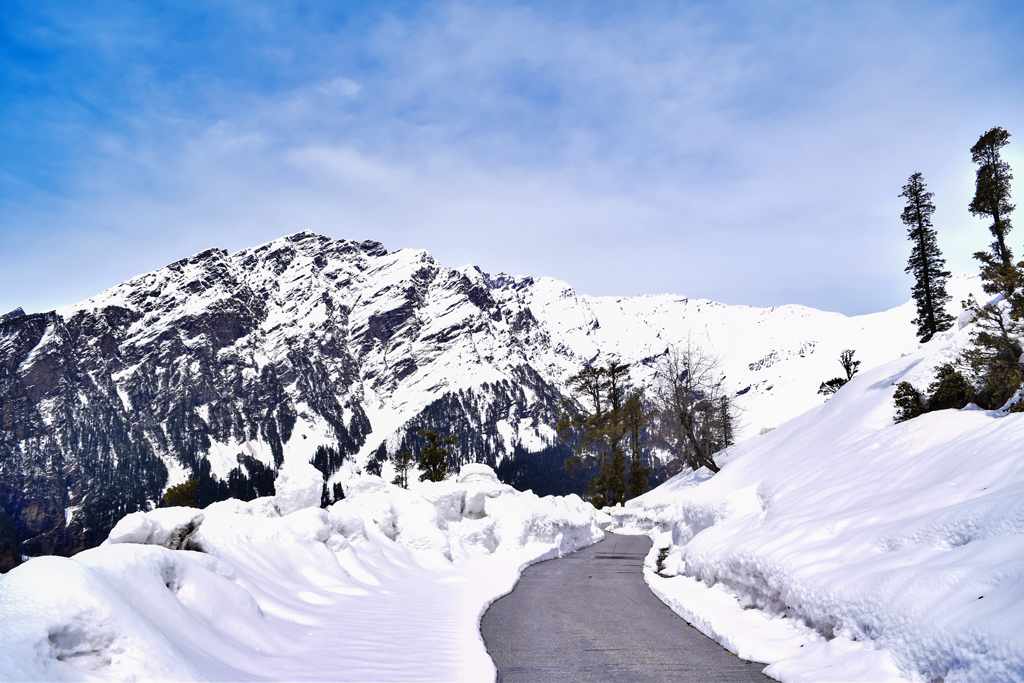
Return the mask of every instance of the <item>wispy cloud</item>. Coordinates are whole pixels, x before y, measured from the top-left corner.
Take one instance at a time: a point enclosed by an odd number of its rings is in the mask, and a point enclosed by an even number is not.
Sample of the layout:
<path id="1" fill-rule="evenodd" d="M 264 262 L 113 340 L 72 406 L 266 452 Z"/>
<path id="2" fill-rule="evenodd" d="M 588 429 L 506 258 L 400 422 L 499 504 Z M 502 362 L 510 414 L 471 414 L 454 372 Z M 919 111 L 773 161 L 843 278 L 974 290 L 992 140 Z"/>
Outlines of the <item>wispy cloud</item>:
<path id="1" fill-rule="evenodd" d="M 17 13 L 18 46 L 1 87 L 26 99 L 3 108 L 11 157 L 0 163 L 0 246 L 15 264 L 0 271 L 0 307 L 44 308 L 87 297 L 102 287 L 212 245 L 236 249 L 300 229 L 428 249 L 445 263 L 560 277 L 586 293 L 623 295 L 665 291 L 761 306 L 793 302 L 861 313 L 900 303 L 910 295 L 903 268 L 907 252 L 897 193 L 909 174 L 920 169 L 937 195 L 940 241 L 954 270 L 974 270 L 968 254 L 986 243 L 984 228 L 965 212 L 974 185 L 967 149 L 992 124 L 1021 130 L 1021 13 L 1012 6 L 967 4 L 813 3 L 478 4 L 444 3 L 384 6 L 333 15 L 312 4 L 224 3 L 203 16 L 185 9 L 70 16 L 58 9 Z M 1011 144 L 1010 163 L 1024 162 Z"/>

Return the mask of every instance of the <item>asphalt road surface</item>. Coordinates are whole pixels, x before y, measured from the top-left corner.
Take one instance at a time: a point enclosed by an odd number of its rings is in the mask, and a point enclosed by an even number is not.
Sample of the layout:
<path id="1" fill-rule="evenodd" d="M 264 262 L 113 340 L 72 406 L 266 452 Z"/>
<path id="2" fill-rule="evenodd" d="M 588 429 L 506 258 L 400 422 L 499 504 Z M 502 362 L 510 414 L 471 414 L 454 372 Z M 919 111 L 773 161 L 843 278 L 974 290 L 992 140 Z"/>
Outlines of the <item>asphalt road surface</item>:
<path id="1" fill-rule="evenodd" d="M 582 682 L 719 682 L 772 681 L 760 672 L 765 664 L 749 663 L 733 655 L 680 618 L 651 592 L 642 577 L 643 560 L 652 545 L 648 537 L 607 534 L 603 541 L 560 559 L 543 562 L 527 568 L 512 593 L 496 601 L 482 618 L 481 631 L 489 653 L 498 668 L 498 680 L 503 683 Z"/>

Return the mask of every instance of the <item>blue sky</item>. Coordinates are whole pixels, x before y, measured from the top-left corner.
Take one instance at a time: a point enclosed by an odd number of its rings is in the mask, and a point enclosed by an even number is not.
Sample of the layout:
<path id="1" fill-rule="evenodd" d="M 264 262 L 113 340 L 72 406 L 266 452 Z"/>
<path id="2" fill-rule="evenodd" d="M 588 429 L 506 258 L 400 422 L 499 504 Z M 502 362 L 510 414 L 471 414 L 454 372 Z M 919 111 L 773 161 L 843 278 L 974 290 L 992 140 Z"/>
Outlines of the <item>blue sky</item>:
<path id="1" fill-rule="evenodd" d="M 1024 5 L 1017 2 L 546 2 L 328 3 L 231 1 L 196 3 L 7 1 L 0 27 L 0 312 L 20 306 L 31 312 L 73 303 L 126 279 L 212 246 L 236 250 L 307 228 L 336 238 L 377 239 L 390 248 L 426 248 L 445 265 L 477 264 L 486 271 L 555 276 L 592 295 L 668 293 L 760 306 L 796 303 L 854 314 L 886 309 L 909 299 L 911 282 L 903 270 L 909 253 L 898 195 L 909 174 L 920 170 L 935 196 L 938 239 L 953 272 L 977 272 L 970 254 L 988 244 L 985 223 L 968 215 L 974 171 L 968 150 L 982 132 L 997 124 L 1016 134 L 1005 156 L 1024 177 Z M 1011 247 L 1024 256 L 1024 229 L 1011 234 Z"/>

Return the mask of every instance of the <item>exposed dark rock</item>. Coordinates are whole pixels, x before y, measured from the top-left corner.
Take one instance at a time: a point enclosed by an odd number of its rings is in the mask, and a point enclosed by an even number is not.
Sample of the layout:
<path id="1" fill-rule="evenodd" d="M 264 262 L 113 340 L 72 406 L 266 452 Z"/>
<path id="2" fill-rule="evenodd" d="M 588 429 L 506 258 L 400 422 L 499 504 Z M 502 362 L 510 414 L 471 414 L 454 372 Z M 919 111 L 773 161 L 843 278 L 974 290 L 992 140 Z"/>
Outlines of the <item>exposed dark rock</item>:
<path id="1" fill-rule="evenodd" d="M 522 297 L 533 280 L 503 276 L 474 279 L 440 265 L 424 252 L 389 253 L 380 243 L 337 240 L 304 232 L 235 254 L 212 248 L 128 281 L 61 314 L 51 312 L 26 315 L 19 309 L 0 317 L 0 498 L 25 554 L 71 553 L 100 543 L 121 516 L 158 503 L 174 472 L 196 479 L 196 504 L 200 506 L 231 496 L 246 499 L 273 494 L 274 473 L 294 447 L 308 454 L 327 479 L 346 466 L 376 471 L 401 448 L 420 449 L 418 430 L 423 427 L 459 436 L 460 444 L 452 466 L 468 462 L 503 463 L 508 476 L 536 487 L 541 467 L 561 467 L 556 446 L 541 443 L 537 457 L 502 438 L 511 429 L 551 434 L 561 393 L 528 363 L 524 349 L 546 338 Z M 395 434 L 373 433 L 367 391 L 378 401 L 432 371 L 437 384 Z M 492 364 L 495 343 L 517 349 L 499 372 L 506 378 L 455 391 L 444 388 L 461 370 L 457 363 Z M 435 359 L 454 350 L 465 355 L 454 365 L 431 369 Z M 324 486 L 324 503 L 344 496 L 336 480 Z M 372 435 L 375 454 L 358 464 L 353 459 Z M 484 337 L 492 341 L 486 355 L 476 345 Z M 536 460 L 534 468 L 514 464 L 524 458 Z"/>
<path id="2" fill-rule="evenodd" d="M 16 318 L 24 316 L 25 314 L 24 310 L 20 307 L 18 307 L 5 314 L 0 315 L 0 322 L 2 322 Z"/>

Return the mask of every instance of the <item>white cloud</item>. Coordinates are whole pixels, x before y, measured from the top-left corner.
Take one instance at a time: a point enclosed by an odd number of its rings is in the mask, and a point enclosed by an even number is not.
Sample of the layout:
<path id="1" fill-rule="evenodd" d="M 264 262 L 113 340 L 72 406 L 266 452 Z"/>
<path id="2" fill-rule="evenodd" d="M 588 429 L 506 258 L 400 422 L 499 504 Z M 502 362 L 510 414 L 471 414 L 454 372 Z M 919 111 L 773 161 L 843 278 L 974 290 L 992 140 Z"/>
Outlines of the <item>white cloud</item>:
<path id="1" fill-rule="evenodd" d="M 364 36 L 316 36 L 323 61 L 308 78 L 268 95 L 217 89 L 217 121 L 145 118 L 134 138 L 115 141 L 91 167 L 75 199 L 45 214 L 22 207 L 10 219 L 75 238 L 87 246 L 72 256 L 94 277 L 74 291 L 80 299 L 137 272 L 213 245 L 236 249 L 305 228 L 336 236 L 381 239 L 389 248 L 424 247 L 449 264 L 476 263 L 487 269 L 561 277 L 588 294 L 630 294 L 667 291 L 760 306 L 796 302 L 853 313 L 893 306 L 909 297 L 899 190 L 909 174 L 920 169 L 937 197 L 939 238 L 953 271 L 975 269 L 968 254 L 988 243 L 983 227 L 966 213 L 974 179 L 966 149 L 991 124 L 1021 131 L 1020 74 L 1008 77 L 978 45 L 981 36 L 960 30 L 956 11 L 925 17 L 870 3 L 851 13 L 836 8 L 735 6 L 732 19 L 707 6 L 658 7 L 606 16 L 576 8 L 563 10 L 455 4 L 429 5 L 411 17 L 389 17 Z M 16 306 L 37 295 L 57 305 L 70 302 L 55 283 L 45 296 L 26 286 L 23 272 L 0 277 L 0 295 Z M 53 253 L 26 250 L 28 272 Z M 378 66 L 359 72 L 346 48 Z M 1023 168 L 1012 144 L 1009 159 Z M 108 253 L 124 255 L 109 267 Z"/>
<path id="2" fill-rule="evenodd" d="M 360 85 L 354 81 L 343 77 L 338 77 L 317 87 L 322 94 L 334 97 L 351 98 L 357 97 L 360 93 L 362 89 Z"/>

